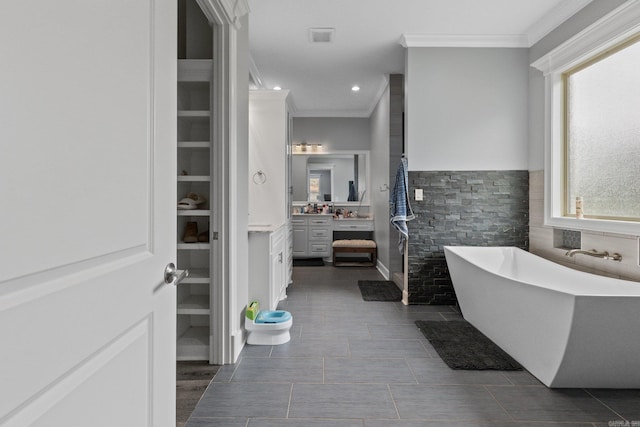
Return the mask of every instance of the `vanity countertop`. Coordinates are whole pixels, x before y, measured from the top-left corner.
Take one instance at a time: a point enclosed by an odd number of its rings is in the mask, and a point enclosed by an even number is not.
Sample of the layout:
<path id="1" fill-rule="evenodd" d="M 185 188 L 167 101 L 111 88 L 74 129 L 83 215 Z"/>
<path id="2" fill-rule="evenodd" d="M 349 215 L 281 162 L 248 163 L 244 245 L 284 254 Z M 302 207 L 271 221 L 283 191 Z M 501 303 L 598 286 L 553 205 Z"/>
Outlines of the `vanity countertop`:
<path id="1" fill-rule="evenodd" d="M 330 214 L 325 214 L 317 213 L 319 214 L 307 213 L 293 213 L 293 217 L 331 217 L 335 221 L 349 221 L 354 220 L 367 221 L 373 221 L 373 216 L 359 217 L 339 218 Z"/>
<path id="2" fill-rule="evenodd" d="M 337 221 L 356 221 L 354 220 L 363 221 L 371 221 L 374 219 L 371 217 L 354 217 L 342 218 L 338 218 L 334 217 L 334 220 Z"/>
<path id="3" fill-rule="evenodd" d="M 249 224 L 248 227 L 248 232 L 250 233 L 263 232 L 267 233 L 269 232 L 273 232 L 279 229 L 283 224 L 276 225 L 270 224 Z"/>

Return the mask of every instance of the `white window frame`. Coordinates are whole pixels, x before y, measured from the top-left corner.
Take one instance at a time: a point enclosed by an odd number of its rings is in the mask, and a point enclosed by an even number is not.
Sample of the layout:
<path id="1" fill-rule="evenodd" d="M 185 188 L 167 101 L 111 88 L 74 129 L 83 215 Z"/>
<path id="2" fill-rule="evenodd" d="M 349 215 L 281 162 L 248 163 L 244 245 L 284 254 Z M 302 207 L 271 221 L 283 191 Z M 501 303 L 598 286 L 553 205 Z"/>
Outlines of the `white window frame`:
<path id="1" fill-rule="evenodd" d="M 581 32 L 530 65 L 544 73 L 545 79 L 545 183 L 544 222 L 545 226 L 634 235 L 640 235 L 640 222 L 587 218 L 579 219 L 563 216 L 565 159 L 564 138 L 564 92 L 562 74 L 640 32 L 640 1 L 634 0 L 625 3 Z"/>

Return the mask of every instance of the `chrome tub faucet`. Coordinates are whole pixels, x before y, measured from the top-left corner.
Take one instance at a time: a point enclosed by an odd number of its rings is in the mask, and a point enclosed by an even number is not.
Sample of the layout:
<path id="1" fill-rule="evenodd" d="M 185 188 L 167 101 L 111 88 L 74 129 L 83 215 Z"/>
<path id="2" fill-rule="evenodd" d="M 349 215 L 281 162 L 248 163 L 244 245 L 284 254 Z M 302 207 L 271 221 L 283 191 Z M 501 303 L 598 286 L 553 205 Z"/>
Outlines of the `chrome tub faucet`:
<path id="1" fill-rule="evenodd" d="M 571 249 L 564 254 L 567 256 L 572 257 L 577 254 L 582 254 L 590 256 L 607 260 L 620 261 L 622 260 L 622 256 L 618 253 L 608 254 L 610 253 L 606 251 L 602 252 L 598 252 L 594 249 L 588 251 L 579 249 Z"/>

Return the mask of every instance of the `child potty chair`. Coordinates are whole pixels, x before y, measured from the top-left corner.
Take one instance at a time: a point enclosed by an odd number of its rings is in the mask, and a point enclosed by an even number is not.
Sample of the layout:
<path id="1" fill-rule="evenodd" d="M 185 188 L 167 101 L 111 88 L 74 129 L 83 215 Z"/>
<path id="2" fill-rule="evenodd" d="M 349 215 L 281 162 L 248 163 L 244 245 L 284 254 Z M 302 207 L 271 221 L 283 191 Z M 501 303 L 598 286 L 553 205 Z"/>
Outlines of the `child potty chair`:
<path id="1" fill-rule="evenodd" d="M 278 310 L 273 311 L 269 310 L 260 311 L 258 301 L 252 301 L 247 308 L 246 312 L 245 327 L 248 333 L 247 344 L 256 345 L 277 345 L 287 343 L 290 339 L 290 329 L 292 325 L 292 316 L 288 311 Z"/>

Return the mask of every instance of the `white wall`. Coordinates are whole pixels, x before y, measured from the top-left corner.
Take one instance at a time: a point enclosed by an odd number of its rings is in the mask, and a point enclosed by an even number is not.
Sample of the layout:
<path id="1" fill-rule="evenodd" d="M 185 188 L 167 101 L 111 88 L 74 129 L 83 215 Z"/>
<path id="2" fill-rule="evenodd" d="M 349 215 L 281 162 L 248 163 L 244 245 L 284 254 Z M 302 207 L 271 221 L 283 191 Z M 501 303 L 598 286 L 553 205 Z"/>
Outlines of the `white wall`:
<path id="1" fill-rule="evenodd" d="M 370 139 L 369 118 L 333 118 L 293 117 L 292 139 L 294 144 L 305 141 L 309 144 L 323 144 L 324 151 L 341 150 L 370 150 Z"/>
<path id="2" fill-rule="evenodd" d="M 286 182 L 287 164 L 287 107 L 286 102 L 289 92 L 284 90 L 280 91 L 257 90 L 250 92 L 249 113 L 249 203 L 249 224 L 280 226 L 286 221 L 288 211 Z M 260 178 L 260 172 L 262 173 L 263 183 Z"/>
<path id="3" fill-rule="evenodd" d="M 372 170 L 371 177 L 371 183 L 369 191 L 372 212 L 374 216 L 375 235 L 378 261 L 387 271 L 390 265 L 389 258 L 389 190 L 384 191 L 384 186 L 390 187 L 389 179 L 390 131 L 390 90 L 388 85 L 370 117 L 371 129 L 371 153 L 370 166 Z"/>
<path id="4" fill-rule="evenodd" d="M 525 170 L 528 165 L 528 107 L 527 103 L 528 85 L 528 49 L 476 48 L 408 48 L 406 54 L 406 86 L 405 95 L 406 151 L 409 163 L 409 170 L 418 171 L 443 170 Z"/>

